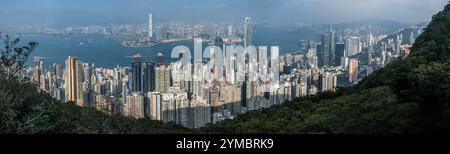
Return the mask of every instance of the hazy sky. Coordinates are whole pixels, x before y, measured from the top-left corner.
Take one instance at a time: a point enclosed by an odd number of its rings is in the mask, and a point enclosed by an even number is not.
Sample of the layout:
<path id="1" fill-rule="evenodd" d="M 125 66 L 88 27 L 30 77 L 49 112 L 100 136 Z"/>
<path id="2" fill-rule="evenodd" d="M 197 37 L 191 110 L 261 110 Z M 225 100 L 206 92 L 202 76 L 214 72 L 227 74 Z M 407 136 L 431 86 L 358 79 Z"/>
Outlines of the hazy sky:
<path id="1" fill-rule="evenodd" d="M 0 5 L 0 28 L 18 25 L 43 24 L 49 22 L 59 25 L 83 24 L 134 23 L 146 23 L 147 13 L 152 12 L 156 21 L 164 22 L 171 21 L 202 22 L 201 21 L 209 22 L 226 21 L 241 22 L 245 16 L 249 16 L 253 17 L 255 21 L 263 22 L 267 21 L 289 23 L 295 23 L 299 22 L 308 23 L 332 23 L 370 19 L 387 19 L 394 20 L 406 23 L 416 23 L 429 20 L 431 16 L 442 9 L 448 0 L 1 0 Z"/>

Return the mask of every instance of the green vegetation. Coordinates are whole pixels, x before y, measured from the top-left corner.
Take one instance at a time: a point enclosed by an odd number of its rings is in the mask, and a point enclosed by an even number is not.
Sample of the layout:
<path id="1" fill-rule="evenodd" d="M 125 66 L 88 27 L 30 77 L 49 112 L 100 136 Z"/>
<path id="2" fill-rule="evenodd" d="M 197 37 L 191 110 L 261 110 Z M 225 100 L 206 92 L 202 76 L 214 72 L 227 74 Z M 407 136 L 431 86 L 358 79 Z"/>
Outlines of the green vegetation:
<path id="1" fill-rule="evenodd" d="M 210 133 L 324 133 L 379 134 L 420 133 L 450 133 L 450 114 L 449 110 L 450 96 L 450 5 L 447 5 L 444 10 L 434 16 L 430 24 L 416 41 L 409 57 L 405 59 L 399 59 L 364 79 L 361 83 L 353 87 L 339 89 L 333 93 L 325 93 L 315 96 L 308 96 L 270 108 L 257 111 L 251 111 L 239 116 L 232 120 L 228 120 L 196 130 L 187 129 L 171 123 L 167 124 L 147 119 L 141 119 L 137 120 L 115 115 L 107 115 L 92 108 L 79 108 L 73 103 L 61 103 L 42 92 L 38 92 L 37 88 L 31 83 L 4 75 L 0 75 L 0 133 L 195 133 L 203 132 Z"/>

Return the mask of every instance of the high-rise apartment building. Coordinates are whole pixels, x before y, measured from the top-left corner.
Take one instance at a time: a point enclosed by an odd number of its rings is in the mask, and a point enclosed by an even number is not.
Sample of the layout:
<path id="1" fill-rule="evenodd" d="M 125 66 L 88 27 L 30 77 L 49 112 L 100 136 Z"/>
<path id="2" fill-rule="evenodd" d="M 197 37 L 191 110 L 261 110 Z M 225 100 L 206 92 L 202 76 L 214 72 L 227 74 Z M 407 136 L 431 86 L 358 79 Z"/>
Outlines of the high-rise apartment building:
<path id="1" fill-rule="evenodd" d="M 54 66 L 55 70 L 55 74 L 58 78 L 62 78 L 62 71 L 61 64 L 55 64 Z"/>
<path id="2" fill-rule="evenodd" d="M 171 71 L 170 66 L 163 65 L 159 65 L 161 66 L 156 67 L 155 72 L 155 90 L 159 92 L 167 92 L 172 83 L 171 82 Z"/>
<path id="3" fill-rule="evenodd" d="M 41 78 L 43 73 L 42 62 L 42 60 L 40 58 L 36 57 L 34 59 L 34 64 L 35 64 L 33 77 L 35 82 L 40 89 L 43 83 L 42 81 L 43 79 Z"/>
<path id="4" fill-rule="evenodd" d="M 350 37 L 346 39 L 345 44 L 345 48 L 344 57 L 349 57 L 354 55 L 360 52 L 361 48 L 361 44 L 360 41 L 361 41 L 359 37 Z"/>
<path id="5" fill-rule="evenodd" d="M 358 59 L 350 59 L 349 62 L 349 81 L 352 83 L 358 80 Z"/>
<path id="6" fill-rule="evenodd" d="M 161 93 L 157 92 L 148 92 L 147 95 L 149 104 L 148 107 L 149 112 L 148 112 L 150 119 L 155 120 L 162 120 L 162 114 L 161 110 L 162 106 L 162 97 Z"/>
<path id="7" fill-rule="evenodd" d="M 65 60 L 66 68 L 66 76 L 65 83 L 66 91 L 65 89 L 66 97 L 65 95 L 66 101 L 74 101 L 79 106 L 84 106 L 83 86 L 82 83 L 83 83 L 82 76 L 82 62 L 78 61 L 76 57 L 72 57 L 70 55 L 66 61 Z"/>
<path id="8" fill-rule="evenodd" d="M 133 92 L 135 93 L 131 93 L 131 95 L 127 96 L 127 102 L 124 106 L 125 109 L 124 110 L 126 116 L 130 116 L 136 118 L 143 118 L 145 117 L 144 100 L 144 96 L 141 94 L 143 93 Z"/>

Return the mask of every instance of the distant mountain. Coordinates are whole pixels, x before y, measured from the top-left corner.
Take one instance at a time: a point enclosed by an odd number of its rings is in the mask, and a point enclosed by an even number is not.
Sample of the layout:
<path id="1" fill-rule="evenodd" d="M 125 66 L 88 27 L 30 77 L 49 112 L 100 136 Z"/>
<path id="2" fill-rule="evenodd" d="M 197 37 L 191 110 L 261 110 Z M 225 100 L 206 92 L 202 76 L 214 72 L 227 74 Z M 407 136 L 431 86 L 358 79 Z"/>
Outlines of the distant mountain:
<path id="1" fill-rule="evenodd" d="M 418 38 L 413 46 L 411 54 L 406 59 L 398 59 L 364 79 L 355 87 L 340 88 L 335 92 L 324 93 L 316 96 L 308 96 L 270 108 L 257 111 L 252 111 L 236 117 L 232 120 L 226 120 L 217 124 L 204 127 L 202 131 L 217 133 L 333 133 L 356 134 L 375 134 L 436 133 L 450 133 L 450 3 L 444 10 L 433 16 L 432 21 Z"/>
<path id="2" fill-rule="evenodd" d="M 430 22 L 422 22 L 417 24 L 414 26 L 421 27 L 427 27 L 425 26 L 429 25 Z"/>
<path id="3" fill-rule="evenodd" d="M 300 39 L 313 39 L 318 40 L 321 34 L 327 31 L 332 27 L 335 32 L 336 30 L 336 36 L 339 37 L 344 33 L 349 33 L 346 35 L 351 35 L 355 33 L 362 34 L 367 34 L 371 32 L 374 35 L 390 34 L 403 28 L 409 27 L 410 25 L 389 20 L 363 20 L 357 21 L 344 23 L 332 24 L 325 24 L 311 25 L 300 27 L 293 31 L 296 35 L 300 36 Z"/>
<path id="4" fill-rule="evenodd" d="M 420 31 L 424 31 L 422 30 L 427 26 L 421 26 L 424 24 L 420 24 L 416 26 L 411 26 L 403 29 L 398 32 L 396 32 L 387 36 L 378 42 L 388 42 L 389 39 L 396 40 L 398 36 L 402 36 L 402 43 L 405 44 L 412 44 L 415 39 L 420 35 Z M 414 40 L 411 40 L 412 39 Z"/>
<path id="5" fill-rule="evenodd" d="M 375 27 L 379 27 L 388 30 L 396 30 L 409 26 L 408 24 L 401 23 L 396 21 L 388 20 L 374 19 L 370 19 L 372 20 L 363 20 L 350 22 L 346 23 L 334 24 L 333 27 L 337 29 L 354 28 L 370 26 Z"/>
<path id="6" fill-rule="evenodd" d="M 302 41 L 307 40 L 319 40 L 321 34 L 329 30 L 332 25 L 336 33 L 336 37 L 340 37 L 344 32 L 352 31 L 347 35 L 357 35 L 354 33 L 363 34 L 369 34 L 371 31 L 373 35 L 391 34 L 401 29 L 409 27 L 410 25 L 397 22 L 389 20 L 362 20 L 353 22 L 334 24 L 313 24 L 315 25 L 305 24 L 298 25 L 292 24 L 288 24 L 280 25 L 268 23 L 259 23 L 254 25 L 253 30 L 253 41 L 254 45 L 273 46 L 280 46 L 280 49 L 283 53 L 286 52 L 298 51 L 302 49 L 303 46 Z"/>
<path id="7" fill-rule="evenodd" d="M 326 24 L 304 25 L 304 24 L 300 26 L 296 25 L 276 25 L 265 23 L 262 23 L 254 25 L 253 30 L 253 40 L 255 45 L 275 45 L 280 46 L 281 51 L 286 52 L 298 51 L 303 48 L 302 40 L 320 40 L 320 35 L 330 29 L 331 24 Z M 354 33 L 363 34 L 368 34 L 372 31 L 373 35 L 389 34 L 399 30 L 410 26 L 410 25 L 388 20 L 363 20 L 348 23 L 332 24 L 333 28 L 336 32 L 336 37 L 339 37 L 343 34 L 341 33 L 350 31 L 348 35 L 357 35 Z"/>

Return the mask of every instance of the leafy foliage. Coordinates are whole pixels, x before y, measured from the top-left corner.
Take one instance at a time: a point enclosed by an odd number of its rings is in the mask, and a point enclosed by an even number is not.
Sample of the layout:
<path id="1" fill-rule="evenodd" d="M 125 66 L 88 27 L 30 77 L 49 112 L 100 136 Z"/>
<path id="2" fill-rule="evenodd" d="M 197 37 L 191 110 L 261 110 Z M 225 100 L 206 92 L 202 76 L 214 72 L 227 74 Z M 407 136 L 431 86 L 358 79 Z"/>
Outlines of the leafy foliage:
<path id="1" fill-rule="evenodd" d="M 22 69 L 28 57 L 33 50 L 37 47 L 38 43 L 36 42 L 30 42 L 27 46 L 19 47 L 15 47 L 20 40 L 19 38 L 12 38 L 8 35 L 7 34 L 3 40 L 4 45 L 4 49 L 0 49 L 0 74 L 4 74 L 7 78 L 11 78 L 16 77 Z M 2 37 L 2 36 L 0 32 L 0 41 Z"/>

